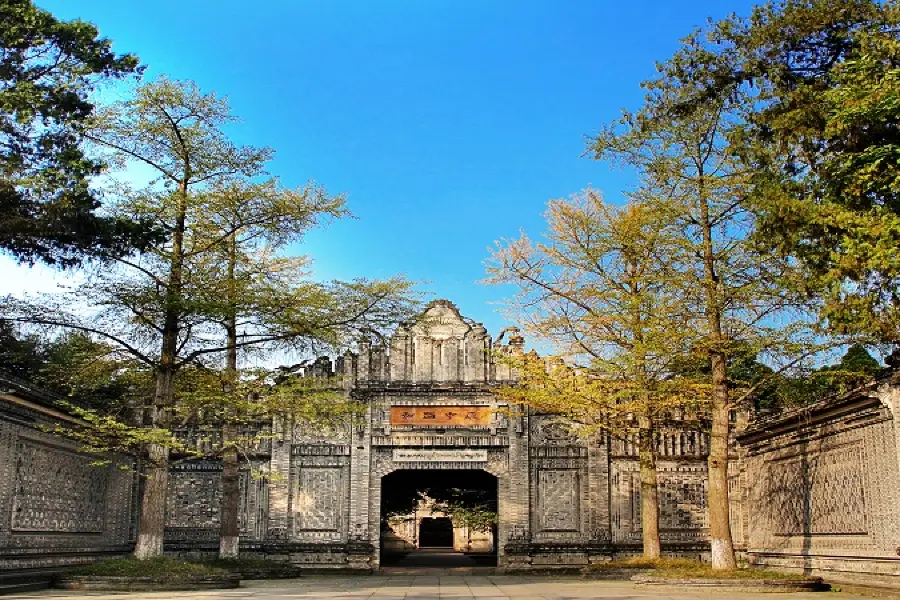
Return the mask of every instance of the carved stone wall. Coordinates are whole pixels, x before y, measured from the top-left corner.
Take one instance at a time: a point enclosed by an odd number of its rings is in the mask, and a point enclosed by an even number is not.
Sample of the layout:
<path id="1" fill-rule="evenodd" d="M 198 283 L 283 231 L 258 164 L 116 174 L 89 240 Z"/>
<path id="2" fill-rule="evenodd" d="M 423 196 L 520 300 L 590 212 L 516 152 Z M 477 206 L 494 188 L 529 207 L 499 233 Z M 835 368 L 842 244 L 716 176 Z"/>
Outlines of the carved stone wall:
<path id="1" fill-rule="evenodd" d="M 92 465 L 96 458 L 78 452 L 76 444 L 44 430 L 69 417 L 44 404 L 41 398 L 30 398 L 26 387 L 19 392 L 15 388 L 0 396 L 0 571 L 48 567 L 87 562 L 103 556 L 127 553 L 131 549 L 135 536 L 134 526 L 136 483 L 132 460 L 125 456 L 117 456 L 104 465 Z"/>
<path id="2" fill-rule="evenodd" d="M 707 476 L 705 462 L 695 460 L 686 462 L 659 461 L 657 466 L 660 510 L 660 536 L 663 543 L 678 544 L 703 544 L 708 536 L 708 511 L 706 499 Z M 612 518 L 613 540 L 621 543 L 640 544 L 642 539 L 641 532 L 641 511 L 639 467 L 636 460 L 614 459 L 611 473 L 612 501 Z"/>
<path id="3" fill-rule="evenodd" d="M 346 445 L 324 444 L 320 445 L 298 445 L 293 447 L 292 466 L 292 540 L 306 542 L 346 542 L 349 509 L 350 448 Z"/>
<path id="4" fill-rule="evenodd" d="M 588 516 L 594 499 L 588 494 L 588 454 L 586 440 L 579 439 L 566 423 L 550 417 L 533 417 L 531 421 L 530 452 L 530 469 L 532 541 L 540 543 L 575 543 L 587 541 L 590 536 L 590 520 Z"/>
<path id="5" fill-rule="evenodd" d="M 219 514 L 222 499 L 221 462 L 217 460 L 196 460 L 176 464 L 170 470 L 167 494 L 166 527 L 165 534 L 168 547 L 175 549 L 214 549 L 218 547 L 220 521 Z M 239 486 L 240 499 L 239 528 L 241 539 L 247 541 L 260 541 L 264 539 L 267 519 L 268 499 L 268 484 L 261 474 L 264 465 L 257 461 L 248 466 L 244 464 L 240 473 Z"/>
<path id="6" fill-rule="evenodd" d="M 900 577 L 900 471 L 898 467 L 896 419 L 891 407 L 879 400 L 880 391 L 872 388 L 758 424 L 748 430 L 741 439 L 744 450 L 742 465 L 747 486 L 746 509 L 749 553 L 753 562 L 771 566 L 818 571 L 843 577 L 862 576 L 868 579 Z M 890 392 L 897 383 L 882 383 L 883 390 Z"/>
<path id="7" fill-rule="evenodd" d="M 403 324 L 388 343 L 366 340 L 336 363 L 345 393 L 363 404 L 364 417 L 330 429 L 275 420 L 271 425 L 273 436 L 253 457 L 254 467 L 242 470 L 240 523 L 242 550 L 320 568 L 372 569 L 378 565 L 382 523 L 380 511 L 383 477 L 395 470 L 482 470 L 496 476 L 499 518 L 496 544 L 501 567 L 519 568 L 584 565 L 640 551 L 640 494 L 636 439 L 581 434 L 560 419 L 506 406 L 494 393 L 517 375 L 492 359 L 496 352 L 520 352 L 524 341 L 514 330 L 505 345 L 494 342 L 480 325 L 461 316 L 452 302 L 436 301 L 416 323 Z M 844 397 L 754 424 L 737 437 L 729 471 L 732 532 L 737 545 L 757 564 L 890 580 L 900 574 L 900 380 L 881 381 Z M 68 417 L 24 393 L 0 395 L 0 569 L 66 564 L 130 551 L 135 537 L 137 480 L 125 456 L 98 468 L 71 443 L 43 428 Z M 695 556 L 708 553 L 706 435 L 674 426 L 657 437 L 662 539 L 665 551 Z M 216 461 L 183 462 L 172 467 L 168 493 L 166 548 L 182 551 L 212 551 L 217 545 L 222 466 Z M 303 372 L 310 376 L 334 376 L 330 360 L 318 360 Z"/>

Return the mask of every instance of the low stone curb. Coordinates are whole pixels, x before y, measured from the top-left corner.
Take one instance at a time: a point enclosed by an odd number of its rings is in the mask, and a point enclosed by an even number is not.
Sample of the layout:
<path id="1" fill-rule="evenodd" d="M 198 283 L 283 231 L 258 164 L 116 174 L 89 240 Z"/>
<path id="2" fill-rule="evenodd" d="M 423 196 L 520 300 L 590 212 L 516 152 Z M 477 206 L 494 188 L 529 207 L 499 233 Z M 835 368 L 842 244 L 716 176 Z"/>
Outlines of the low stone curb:
<path id="1" fill-rule="evenodd" d="M 234 569 L 234 573 L 239 575 L 240 579 L 245 580 L 278 579 L 288 579 L 299 578 L 308 573 L 299 567 L 289 566 L 291 567 L 265 568 L 254 568 Z"/>
<path id="2" fill-rule="evenodd" d="M 232 573 L 222 576 L 209 576 L 172 579 L 153 577 L 95 576 L 68 576 L 60 579 L 56 582 L 54 587 L 68 590 L 87 591 L 184 591 L 218 589 L 231 589 L 239 587 L 241 578 L 239 574 Z"/>
<path id="3" fill-rule="evenodd" d="M 582 570 L 582 577 L 586 579 L 599 580 L 617 580 L 626 581 L 638 576 L 642 576 L 651 572 L 651 569 L 641 568 L 614 568 L 591 567 Z"/>
<path id="4" fill-rule="evenodd" d="M 638 574 L 631 577 L 631 581 L 639 584 L 650 585 L 669 585 L 683 587 L 694 587 L 718 589 L 727 589 L 732 591 L 753 592 L 780 592 L 825 591 L 831 588 L 819 577 L 791 579 L 726 579 L 700 578 L 680 579 L 661 577 L 644 574 Z"/>

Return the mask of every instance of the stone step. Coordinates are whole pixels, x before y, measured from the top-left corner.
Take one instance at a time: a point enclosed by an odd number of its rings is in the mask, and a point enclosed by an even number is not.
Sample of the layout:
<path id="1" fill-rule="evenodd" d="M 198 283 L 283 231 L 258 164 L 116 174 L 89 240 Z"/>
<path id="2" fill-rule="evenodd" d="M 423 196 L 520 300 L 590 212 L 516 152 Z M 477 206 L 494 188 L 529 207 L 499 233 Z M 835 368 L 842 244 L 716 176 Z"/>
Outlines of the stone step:
<path id="1" fill-rule="evenodd" d="M 51 581 L 48 579 L 35 579 L 37 580 L 12 582 L 0 582 L 0 596 L 25 593 L 28 592 L 45 590 L 51 587 Z"/>

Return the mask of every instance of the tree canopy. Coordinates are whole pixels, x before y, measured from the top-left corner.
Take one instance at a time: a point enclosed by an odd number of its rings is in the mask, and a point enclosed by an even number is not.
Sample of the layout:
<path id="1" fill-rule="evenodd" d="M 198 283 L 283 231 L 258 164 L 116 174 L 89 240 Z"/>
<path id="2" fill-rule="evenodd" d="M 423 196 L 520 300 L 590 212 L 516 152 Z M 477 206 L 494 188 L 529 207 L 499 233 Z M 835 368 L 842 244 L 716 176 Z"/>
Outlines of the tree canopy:
<path id="1" fill-rule="evenodd" d="M 742 193 L 759 217 L 758 239 L 797 259 L 804 268 L 805 285 L 829 331 L 842 334 L 865 334 L 883 342 L 900 343 L 900 260 L 896 251 L 900 237 L 900 3 L 894 0 L 778 0 L 756 7 L 747 18 L 732 17 L 714 24 L 699 40 L 704 50 L 691 54 L 706 77 L 705 84 L 688 103 L 704 103 L 724 91 L 742 102 L 741 122 L 729 140 L 729 151 L 753 173 Z"/>
<path id="2" fill-rule="evenodd" d="M 35 7 L 30 0 L 1 0 L 0 5 L 0 174 L 0 249 L 23 262 L 42 262 L 53 265 L 71 266 L 90 256 L 119 255 L 144 246 L 156 233 L 146 224 L 99 213 L 101 194 L 91 186 L 91 179 L 102 171 L 103 164 L 87 154 L 83 145 L 85 125 L 95 112 L 91 94 L 102 80 L 140 74 L 141 70 L 136 57 L 130 54 L 118 55 L 111 50 L 111 41 L 99 37 L 96 27 L 82 21 L 61 22 L 48 12 Z"/>

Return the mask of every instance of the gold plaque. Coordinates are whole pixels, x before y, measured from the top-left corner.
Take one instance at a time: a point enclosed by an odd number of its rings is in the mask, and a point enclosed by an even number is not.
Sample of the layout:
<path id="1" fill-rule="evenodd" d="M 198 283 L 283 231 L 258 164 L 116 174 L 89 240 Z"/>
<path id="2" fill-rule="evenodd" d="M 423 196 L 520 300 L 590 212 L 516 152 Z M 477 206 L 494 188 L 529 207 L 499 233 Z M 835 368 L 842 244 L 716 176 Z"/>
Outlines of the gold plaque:
<path id="1" fill-rule="evenodd" d="M 490 426 L 491 408 L 484 406 L 400 406 L 391 407 L 391 426 L 428 426 L 443 427 Z"/>

